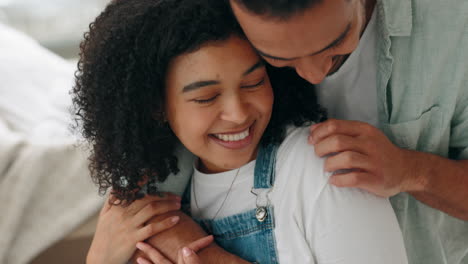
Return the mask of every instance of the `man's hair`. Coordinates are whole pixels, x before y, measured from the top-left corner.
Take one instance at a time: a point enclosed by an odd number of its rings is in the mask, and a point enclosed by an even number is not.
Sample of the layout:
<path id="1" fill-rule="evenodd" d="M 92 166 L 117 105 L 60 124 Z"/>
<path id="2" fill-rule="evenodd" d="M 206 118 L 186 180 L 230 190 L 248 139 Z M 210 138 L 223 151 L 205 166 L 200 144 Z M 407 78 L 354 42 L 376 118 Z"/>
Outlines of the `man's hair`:
<path id="1" fill-rule="evenodd" d="M 242 7 L 251 12 L 258 15 L 281 19 L 287 19 L 297 14 L 302 12 L 307 9 L 312 7 L 317 4 L 321 3 L 324 0 L 267 0 L 269 1 L 261 0 L 233 0 L 237 3 Z"/>

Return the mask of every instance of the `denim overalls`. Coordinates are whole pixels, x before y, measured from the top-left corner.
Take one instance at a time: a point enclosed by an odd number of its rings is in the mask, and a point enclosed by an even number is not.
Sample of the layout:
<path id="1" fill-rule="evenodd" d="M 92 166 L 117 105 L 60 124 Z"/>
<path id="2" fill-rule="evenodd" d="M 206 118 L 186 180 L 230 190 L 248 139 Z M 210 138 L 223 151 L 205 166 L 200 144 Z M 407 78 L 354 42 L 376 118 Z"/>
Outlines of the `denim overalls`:
<path id="1" fill-rule="evenodd" d="M 206 219 L 198 219 L 194 218 L 208 233 L 213 235 L 216 243 L 229 252 L 240 257 L 246 261 L 263 264 L 278 263 L 278 259 L 274 234 L 274 228 L 275 226 L 273 208 L 270 204 L 268 196 L 274 182 L 276 154 L 278 147 L 277 145 L 269 145 L 265 147 L 259 147 L 255 166 L 254 177 L 254 186 L 251 192 L 257 196 L 256 203 L 256 209 L 251 210 L 238 214 L 214 220 Z M 191 188 L 190 184 L 185 192 L 183 203 L 186 210 L 190 205 L 190 192 Z"/>

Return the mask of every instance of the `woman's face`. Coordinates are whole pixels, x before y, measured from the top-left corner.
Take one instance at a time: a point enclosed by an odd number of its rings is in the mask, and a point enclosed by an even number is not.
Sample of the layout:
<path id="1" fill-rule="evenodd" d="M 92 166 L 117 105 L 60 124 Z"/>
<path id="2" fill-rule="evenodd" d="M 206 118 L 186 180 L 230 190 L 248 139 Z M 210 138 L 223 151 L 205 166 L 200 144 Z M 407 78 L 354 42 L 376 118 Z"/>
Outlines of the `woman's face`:
<path id="1" fill-rule="evenodd" d="M 166 82 L 166 115 L 172 130 L 187 149 L 200 158 L 200 170 L 210 173 L 226 171 L 237 168 L 255 159 L 258 144 L 271 116 L 273 101 L 273 92 L 263 63 L 247 41 L 233 35 L 225 41 L 209 43 L 193 53 L 189 53 L 178 56 L 170 64 Z"/>

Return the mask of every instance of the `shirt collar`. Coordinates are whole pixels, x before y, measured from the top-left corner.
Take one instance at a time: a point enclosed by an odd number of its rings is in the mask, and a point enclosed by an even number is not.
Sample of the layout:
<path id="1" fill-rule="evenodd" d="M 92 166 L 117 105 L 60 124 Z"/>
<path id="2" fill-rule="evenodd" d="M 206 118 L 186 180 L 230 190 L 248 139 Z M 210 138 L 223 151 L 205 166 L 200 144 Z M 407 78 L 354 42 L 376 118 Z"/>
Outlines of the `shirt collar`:
<path id="1" fill-rule="evenodd" d="M 382 23 L 387 29 L 390 36 L 410 36 L 412 29 L 412 7 L 411 0 L 377 0 L 377 5 L 376 7 L 380 9 L 380 13 L 384 16 L 378 19 L 383 19 Z"/>

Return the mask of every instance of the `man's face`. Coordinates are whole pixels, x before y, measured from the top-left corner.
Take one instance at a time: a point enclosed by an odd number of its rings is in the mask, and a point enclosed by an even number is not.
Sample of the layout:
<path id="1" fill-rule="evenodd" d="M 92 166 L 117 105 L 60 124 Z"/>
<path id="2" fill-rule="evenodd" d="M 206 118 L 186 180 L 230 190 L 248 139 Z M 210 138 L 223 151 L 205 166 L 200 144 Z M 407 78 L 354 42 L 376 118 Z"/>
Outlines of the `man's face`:
<path id="1" fill-rule="evenodd" d="M 272 65 L 278 67 L 293 67 L 299 75 L 313 84 L 318 84 L 328 75 L 336 71 L 342 63 L 346 56 L 355 50 L 358 45 L 361 34 L 366 22 L 366 11 L 362 0 L 325 0 L 285 20 L 278 19 L 266 16 L 259 16 L 249 11 L 234 0 L 230 0 L 233 12 L 251 43 L 263 58 Z"/>

